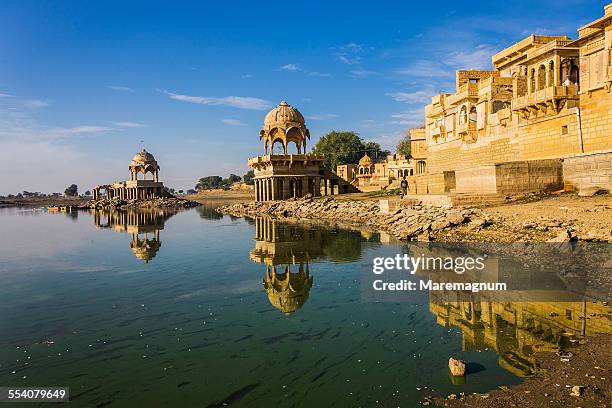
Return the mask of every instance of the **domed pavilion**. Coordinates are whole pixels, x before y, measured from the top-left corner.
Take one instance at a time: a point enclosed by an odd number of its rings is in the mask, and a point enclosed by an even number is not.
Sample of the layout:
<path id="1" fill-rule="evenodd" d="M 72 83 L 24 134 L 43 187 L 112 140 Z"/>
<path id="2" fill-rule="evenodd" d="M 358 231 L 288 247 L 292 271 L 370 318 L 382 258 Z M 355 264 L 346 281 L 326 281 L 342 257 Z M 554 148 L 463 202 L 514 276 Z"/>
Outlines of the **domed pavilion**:
<path id="1" fill-rule="evenodd" d="M 115 182 L 111 184 L 95 186 L 92 190 L 94 201 L 103 197 L 110 199 L 135 200 L 149 199 L 157 197 L 162 197 L 164 193 L 163 183 L 159 181 L 159 173 L 160 167 L 152 154 L 144 149 L 144 148 L 133 157 L 128 167 L 130 174 L 130 179 L 126 181 Z"/>
<path id="2" fill-rule="evenodd" d="M 255 201 L 269 201 L 303 197 L 307 195 L 315 196 L 358 191 L 353 186 L 346 182 L 324 167 L 324 156 L 307 153 L 307 142 L 310 138 L 310 133 L 306 125 L 304 117 L 300 112 L 285 101 L 281 101 L 278 106 L 271 110 L 265 117 L 259 136 L 260 141 L 263 141 L 264 155 L 249 159 L 248 164 L 254 170 L 255 196 Z"/>

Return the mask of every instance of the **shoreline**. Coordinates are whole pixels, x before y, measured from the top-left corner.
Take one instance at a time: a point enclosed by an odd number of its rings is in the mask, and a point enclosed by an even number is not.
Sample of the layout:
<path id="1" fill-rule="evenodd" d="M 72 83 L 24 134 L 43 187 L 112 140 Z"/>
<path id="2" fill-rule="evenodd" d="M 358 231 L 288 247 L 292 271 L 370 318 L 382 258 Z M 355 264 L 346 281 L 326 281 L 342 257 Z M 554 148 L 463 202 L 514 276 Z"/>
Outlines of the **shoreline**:
<path id="1" fill-rule="evenodd" d="M 386 233 L 401 241 L 484 242 L 555 242 L 586 241 L 612 242 L 612 197 L 607 196 L 589 201 L 575 196 L 568 195 L 563 197 L 544 199 L 536 202 L 508 204 L 495 208 L 436 207 L 400 202 L 400 207 L 387 213 L 381 211 L 378 200 L 355 200 L 326 197 L 295 199 L 282 201 L 262 202 L 247 201 L 218 206 L 217 211 L 224 214 L 253 217 L 266 216 L 279 220 L 329 222 L 340 225 L 370 229 Z M 580 205 L 587 208 L 584 213 L 590 217 L 587 223 L 575 218 L 568 205 Z M 551 206 L 561 204 L 563 217 Z M 602 207 L 597 213 L 589 212 L 591 207 Z"/>
<path id="2" fill-rule="evenodd" d="M 599 335 L 591 338 L 576 339 L 573 346 L 558 352 L 545 352 L 535 353 L 540 370 L 534 375 L 527 378 L 519 384 L 508 387 L 502 386 L 486 393 L 463 395 L 451 394 L 445 397 L 435 396 L 426 396 L 420 404 L 456 408 L 493 408 L 511 406 L 530 408 L 549 407 L 605 407 L 612 397 L 612 391 L 609 384 L 612 374 L 612 335 Z"/>

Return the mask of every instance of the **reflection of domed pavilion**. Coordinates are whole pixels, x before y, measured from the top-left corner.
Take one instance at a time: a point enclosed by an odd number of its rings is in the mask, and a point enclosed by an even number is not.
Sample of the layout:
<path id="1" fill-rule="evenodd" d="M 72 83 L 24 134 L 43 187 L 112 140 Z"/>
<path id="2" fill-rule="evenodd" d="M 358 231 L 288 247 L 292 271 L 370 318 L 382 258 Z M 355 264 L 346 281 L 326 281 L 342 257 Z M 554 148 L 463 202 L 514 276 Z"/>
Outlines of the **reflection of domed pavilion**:
<path id="1" fill-rule="evenodd" d="M 278 272 L 276 266 L 266 266 L 266 275 L 263 281 L 269 300 L 272 305 L 286 314 L 290 314 L 302 307 L 308 298 L 310 289 L 313 283 L 313 278 L 309 275 L 308 263 L 299 262 L 298 272 L 291 271 L 291 265 L 286 265 L 282 273 Z"/>
<path id="2" fill-rule="evenodd" d="M 302 114 L 295 108 L 282 101 L 278 106 L 270 111 L 266 116 L 258 138 L 263 141 L 264 149 L 264 155 L 249 159 L 248 164 L 255 172 L 255 201 L 263 201 L 280 200 L 308 195 L 316 196 L 331 194 L 357 191 L 354 187 L 323 167 L 324 156 L 306 153 L 306 144 L 310 134 Z M 291 145 L 295 145 L 295 155 L 289 152 Z M 278 146 L 278 153 L 274 153 L 275 146 Z"/>
<path id="3" fill-rule="evenodd" d="M 263 281 L 270 303 L 278 309 L 287 314 L 293 313 L 304 305 L 308 298 L 313 282 L 309 269 L 311 262 L 320 259 L 331 259 L 337 262 L 350 262 L 359 259 L 361 252 L 361 244 L 364 238 L 358 232 L 352 231 L 317 227 L 281 222 L 265 217 L 255 217 L 255 246 L 250 253 L 250 260 L 266 265 L 266 273 Z"/>
<path id="4" fill-rule="evenodd" d="M 147 263 L 156 256 L 161 246 L 160 232 L 164 227 L 165 221 L 170 217 L 176 213 L 173 211 L 156 209 L 154 210 L 144 210 L 136 211 L 96 210 L 93 212 L 94 222 L 97 228 L 108 228 L 118 232 L 131 234 L 131 239 L 130 246 L 136 258 L 137 258 Z"/>
<path id="5" fill-rule="evenodd" d="M 94 201 L 101 197 L 101 191 L 104 191 L 106 197 L 110 199 L 119 198 L 124 200 L 141 199 L 145 199 L 163 196 L 163 183 L 159 181 L 159 173 L 160 167 L 152 154 L 143 149 L 135 155 L 128 166 L 130 173 L 130 180 L 112 183 L 113 184 L 96 186 L 92 189 Z M 147 179 L 147 174 L 151 174 L 151 179 Z M 138 178 L 141 173 L 143 178 Z"/>
<path id="6" fill-rule="evenodd" d="M 308 298 L 313 281 L 309 271 L 309 262 L 322 254 L 322 239 L 320 230 L 307 230 L 301 227 L 278 223 L 270 218 L 257 217 L 254 222 L 256 231 L 255 238 L 256 242 L 255 247 L 250 254 L 250 259 L 255 262 L 266 264 L 266 273 L 263 284 L 271 304 L 286 314 L 290 314 L 301 308 Z"/>

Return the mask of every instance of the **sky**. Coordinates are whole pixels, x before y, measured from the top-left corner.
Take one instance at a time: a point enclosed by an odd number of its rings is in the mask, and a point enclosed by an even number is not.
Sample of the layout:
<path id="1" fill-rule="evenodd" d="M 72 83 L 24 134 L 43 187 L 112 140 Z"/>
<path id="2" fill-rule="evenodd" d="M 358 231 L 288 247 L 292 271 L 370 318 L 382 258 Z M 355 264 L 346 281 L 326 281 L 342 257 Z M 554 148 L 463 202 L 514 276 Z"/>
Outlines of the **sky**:
<path id="1" fill-rule="evenodd" d="M 505 2 L 457 1 L 385 2 L 295 1 L 291 2 L 219 1 L 176 2 L 136 1 L 51 1 L 1 0 L 0 5 L 0 195 L 26 191 L 61 192 L 74 182 L 82 193 L 94 185 L 127 179 L 130 159 L 143 146 L 154 154 L 161 168 L 160 179 L 175 190 L 192 188 L 200 177 L 211 175 L 245 174 L 248 158 L 264 152 L 258 136 L 265 114 L 283 99 L 300 110 L 311 133 L 309 150 L 321 136 L 332 130 L 349 130 L 392 150 L 410 127 L 423 126 L 424 108 L 434 94 L 454 91 L 454 72 L 458 69 L 491 69 L 491 55 L 532 34 L 577 36 L 576 28 L 603 15 L 603 1 L 521 1 Z"/>

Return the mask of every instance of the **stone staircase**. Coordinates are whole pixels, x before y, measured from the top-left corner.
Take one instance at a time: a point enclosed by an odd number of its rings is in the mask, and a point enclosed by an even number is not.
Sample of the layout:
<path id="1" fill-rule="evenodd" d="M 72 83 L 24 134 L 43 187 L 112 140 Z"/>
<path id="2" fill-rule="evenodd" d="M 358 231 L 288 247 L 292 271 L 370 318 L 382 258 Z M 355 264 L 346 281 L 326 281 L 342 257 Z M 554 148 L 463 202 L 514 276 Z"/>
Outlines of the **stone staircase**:
<path id="1" fill-rule="evenodd" d="M 356 186 L 341 178 L 335 173 L 325 168 L 322 175 L 325 179 L 333 181 L 334 184 L 339 186 L 339 191 L 342 193 L 340 194 L 353 193 L 361 192 Z"/>

